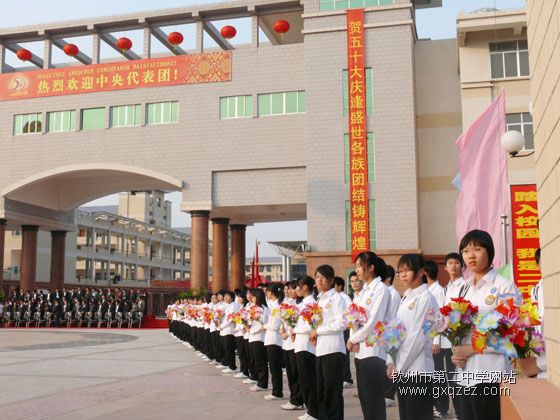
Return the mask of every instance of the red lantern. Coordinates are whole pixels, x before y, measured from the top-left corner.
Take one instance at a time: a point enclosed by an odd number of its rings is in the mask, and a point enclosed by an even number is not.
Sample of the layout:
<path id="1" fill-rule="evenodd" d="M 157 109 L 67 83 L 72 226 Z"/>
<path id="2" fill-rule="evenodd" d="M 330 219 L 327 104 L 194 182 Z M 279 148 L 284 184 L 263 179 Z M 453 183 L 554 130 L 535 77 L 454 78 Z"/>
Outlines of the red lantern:
<path id="1" fill-rule="evenodd" d="M 169 43 L 175 47 L 183 42 L 184 38 L 182 34 L 179 32 L 172 32 L 168 35 L 167 39 Z"/>
<path id="2" fill-rule="evenodd" d="M 31 60 L 32 56 L 32 53 L 28 50 L 24 48 L 20 48 L 22 49 L 17 50 L 16 54 L 19 59 L 23 61 L 27 61 Z"/>
<path id="3" fill-rule="evenodd" d="M 228 25 L 226 26 L 224 26 L 221 30 L 221 36 L 226 39 L 231 39 L 235 37 L 237 32 L 235 28 L 235 27 Z"/>
<path id="4" fill-rule="evenodd" d="M 69 56 L 74 57 L 79 54 L 79 48 L 74 44 L 68 43 L 70 44 L 66 44 L 63 49 L 64 53 Z"/>
<path id="5" fill-rule="evenodd" d="M 281 35 L 281 39 L 283 40 L 283 38 L 284 34 L 288 32 L 290 28 L 290 25 L 288 21 L 284 20 L 277 20 L 274 24 L 273 28 L 275 32 Z"/>
<path id="6" fill-rule="evenodd" d="M 123 37 L 122 37 L 117 40 L 117 46 L 121 51 L 122 52 L 130 50 L 132 47 L 132 42 L 129 38 Z"/>

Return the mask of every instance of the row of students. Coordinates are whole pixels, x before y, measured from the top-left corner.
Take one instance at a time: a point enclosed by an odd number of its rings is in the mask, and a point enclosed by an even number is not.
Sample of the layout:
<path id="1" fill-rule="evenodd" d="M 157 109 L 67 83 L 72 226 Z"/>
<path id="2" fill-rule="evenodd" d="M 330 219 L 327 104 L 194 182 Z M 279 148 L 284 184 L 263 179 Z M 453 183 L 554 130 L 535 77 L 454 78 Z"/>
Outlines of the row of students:
<path id="1" fill-rule="evenodd" d="M 482 354 L 474 353 L 468 337 L 462 346 L 455 346 L 443 339 L 435 341 L 424 334 L 421 325 L 428 311 L 435 311 L 455 297 L 463 297 L 479 307 L 479 314 L 494 309 L 502 297 L 521 296 L 514 283 L 500 276 L 493 268 L 494 246 L 491 237 L 486 232 L 475 230 L 467 234 L 460 243 L 460 254 L 448 254 L 444 266 L 450 277 L 450 283 L 441 291 L 434 281 L 438 273 L 417 254 L 402 255 L 397 266 L 397 275 L 406 289 L 403 297 L 383 283 L 389 269 L 374 252 L 362 252 L 356 259 L 356 274 L 349 277 L 355 293 L 353 302 L 366 309 L 367 323 L 344 339 L 345 324 L 342 316 L 347 305 L 342 295 L 336 292 L 334 270 L 327 264 L 316 269 L 315 278 L 303 277 L 288 286 L 285 292 L 280 284 L 270 284 L 265 293 L 260 289 L 251 289 L 244 295 L 238 293 L 239 305 L 256 305 L 262 309 L 262 319 L 254 320 L 241 331 L 235 328 L 241 371 L 234 377 L 241 378 L 256 392 L 268 390 L 269 372 L 273 389 L 264 399 L 273 400 L 282 398 L 282 365 L 286 367 L 291 400 L 281 406 L 287 410 L 307 409 L 300 419 L 344 419 L 343 382 L 347 351 L 354 353 L 357 388 L 364 419 L 386 419 L 386 394 L 390 384 L 397 389 L 399 415 L 402 420 L 431 419 L 434 414 L 431 388 L 433 384 L 431 378 L 436 364 L 448 372 L 457 370 L 462 374 L 457 386 L 473 388 L 453 400 L 459 420 L 500 419 L 498 384 L 471 380 L 484 376 L 478 374 L 498 370 L 506 372 L 512 369 L 504 355 L 487 350 Z M 368 333 L 377 322 L 399 319 L 406 327 L 406 339 L 395 357 L 388 356 L 381 346 L 368 347 L 365 343 Z M 204 326 L 191 321 L 197 333 L 178 334 L 191 346 L 205 354 L 204 358 L 224 369 L 223 373 L 232 373 L 236 366 L 230 362 L 231 348 L 226 337 L 208 341 L 214 349 L 201 348 Z M 293 330 L 282 325 L 274 310 L 283 299 L 298 303 L 300 309 L 315 301 L 322 308 L 323 320 L 315 331 L 300 317 Z M 231 304 L 227 293 L 219 294 L 208 305 Z M 231 329 L 225 320 L 217 328 L 220 337 L 228 335 Z M 468 280 L 461 279 L 463 260 L 472 274 Z M 408 376 L 410 380 L 394 383 L 389 378 L 395 378 L 395 373 Z M 426 388 L 426 393 L 411 392 L 411 387 Z M 436 401 L 436 411 L 441 412 L 448 409 Z"/>

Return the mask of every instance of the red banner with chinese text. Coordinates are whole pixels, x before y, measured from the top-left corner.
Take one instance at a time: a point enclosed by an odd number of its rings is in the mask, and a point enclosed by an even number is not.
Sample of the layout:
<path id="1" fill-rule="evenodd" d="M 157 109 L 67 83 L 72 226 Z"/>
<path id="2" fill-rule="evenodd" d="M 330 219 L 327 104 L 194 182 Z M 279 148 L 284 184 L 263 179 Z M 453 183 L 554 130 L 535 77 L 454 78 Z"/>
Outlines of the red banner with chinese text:
<path id="1" fill-rule="evenodd" d="M 365 80 L 364 9 L 352 9 L 347 11 L 347 37 L 348 59 L 349 134 L 350 191 L 350 205 L 351 253 L 353 261 L 359 253 L 370 249 L 369 220 L 368 166 L 367 157 L 367 136 Z"/>
<path id="2" fill-rule="evenodd" d="M 207 53 L 118 62 L 14 73 L 0 74 L 0 101 L 58 96 L 140 88 L 229 81 L 232 74 L 232 52 Z"/>
<path id="3" fill-rule="evenodd" d="M 529 185 L 511 185 L 512 228 L 513 250 L 513 276 L 518 287 L 522 293 L 524 298 L 529 298 L 532 288 L 537 284 L 541 277 L 541 273 L 535 260 L 535 252 L 540 247 L 539 240 L 538 215 L 537 196 L 536 185 L 531 184 Z"/>

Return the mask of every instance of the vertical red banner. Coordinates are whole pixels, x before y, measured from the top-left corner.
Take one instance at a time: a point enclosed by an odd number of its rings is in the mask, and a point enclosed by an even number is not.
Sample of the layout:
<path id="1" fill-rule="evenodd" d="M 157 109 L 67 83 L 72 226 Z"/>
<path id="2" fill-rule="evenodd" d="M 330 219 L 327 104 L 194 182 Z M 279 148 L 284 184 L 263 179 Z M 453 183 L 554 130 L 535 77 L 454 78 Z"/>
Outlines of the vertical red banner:
<path id="1" fill-rule="evenodd" d="M 364 9 L 352 9 L 347 11 L 347 38 L 348 60 L 348 97 L 349 119 L 350 207 L 351 251 L 353 261 L 359 253 L 370 249 L 369 218 L 368 170 L 367 153 L 366 89 L 365 70 Z"/>
<path id="2" fill-rule="evenodd" d="M 535 260 L 535 253 L 539 246 L 538 209 L 536 185 L 531 184 L 529 185 L 511 185 L 511 194 L 512 228 L 513 256 L 513 276 L 518 287 L 522 293 L 524 298 L 529 298 L 532 288 L 537 284 L 541 277 L 541 272 Z"/>

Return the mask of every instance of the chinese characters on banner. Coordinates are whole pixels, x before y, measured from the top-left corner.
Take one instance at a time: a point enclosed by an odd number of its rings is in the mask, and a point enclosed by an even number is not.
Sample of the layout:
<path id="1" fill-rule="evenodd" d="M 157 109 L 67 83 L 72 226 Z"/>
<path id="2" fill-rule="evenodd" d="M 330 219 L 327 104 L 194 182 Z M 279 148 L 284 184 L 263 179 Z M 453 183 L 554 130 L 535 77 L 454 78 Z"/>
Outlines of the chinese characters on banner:
<path id="1" fill-rule="evenodd" d="M 537 284 L 541 277 L 541 273 L 535 260 L 535 253 L 539 246 L 538 211 L 536 185 L 532 184 L 530 185 L 511 185 L 511 192 L 512 226 L 513 250 L 513 273 L 516 284 L 522 293 L 524 298 L 529 298 L 532 287 Z"/>
<path id="2" fill-rule="evenodd" d="M 0 101 L 35 98 L 139 88 L 169 86 L 174 85 L 230 81 L 232 72 L 231 52 L 217 52 L 211 53 L 197 54 L 109 63 L 14 73 L 0 74 Z"/>
<path id="3" fill-rule="evenodd" d="M 350 203 L 351 254 L 353 259 L 361 252 L 370 249 L 369 220 L 368 175 L 367 148 L 366 102 L 365 79 L 364 16 L 364 9 L 352 9 L 347 11 L 347 30 L 349 117 Z"/>

